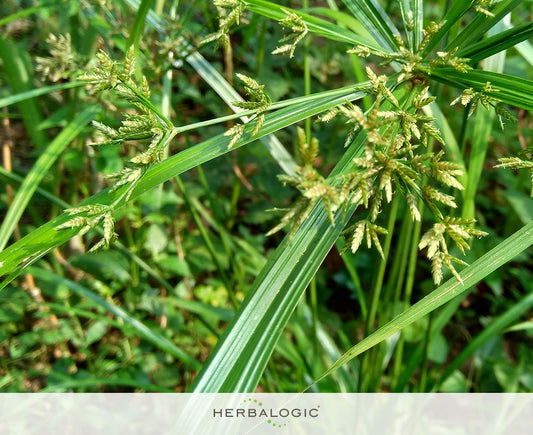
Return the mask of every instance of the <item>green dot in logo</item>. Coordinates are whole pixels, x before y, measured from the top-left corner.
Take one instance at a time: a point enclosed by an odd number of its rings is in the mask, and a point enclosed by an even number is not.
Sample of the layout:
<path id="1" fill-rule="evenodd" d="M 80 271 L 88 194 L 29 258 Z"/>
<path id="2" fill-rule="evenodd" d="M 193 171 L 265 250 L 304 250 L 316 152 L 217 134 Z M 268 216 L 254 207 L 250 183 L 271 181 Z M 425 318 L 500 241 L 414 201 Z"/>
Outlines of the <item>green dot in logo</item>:
<path id="1" fill-rule="evenodd" d="M 258 405 L 261 406 L 262 406 L 262 402 L 259 402 Z"/>
<path id="2" fill-rule="evenodd" d="M 267 423 L 270 424 L 273 422 L 270 420 L 268 420 Z"/>

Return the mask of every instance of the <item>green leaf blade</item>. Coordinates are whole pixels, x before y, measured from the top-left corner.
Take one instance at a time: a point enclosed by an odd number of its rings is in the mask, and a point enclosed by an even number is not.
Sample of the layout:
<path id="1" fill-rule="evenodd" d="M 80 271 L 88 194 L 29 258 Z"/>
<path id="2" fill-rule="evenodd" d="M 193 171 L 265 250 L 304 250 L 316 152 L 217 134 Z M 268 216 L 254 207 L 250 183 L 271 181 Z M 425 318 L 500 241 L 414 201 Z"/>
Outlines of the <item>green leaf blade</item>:
<path id="1" fill-rule="evenodd" d="M 450 51 L 456 48 L 465 48 L 482 38 L 482 36 L 498 23 L 509 13 L 521 3 L 521 0 L 503 0 L 495 5 L 491 12 L 492 12 L 494 16 L 488 17 L 481 13 L 478 13 L 458 35 L 453 40 L 449 42 L 446 48 L 446 51 Z"/>
<path id="2" fill-rule="evenodd" d="M 343 356 L 314 381 L 312 385 L 317 383 L 346 363 L 412 323 L 418 320 L 467 290 L 478 282 L 528 248 L 533 244 L 533 222 L 530 222 L 466 268 L 460 274 L 463 283 L 458 282 L 454 277 L 379 329 L 365 338 L 346 352 Z"/>
<path id="3" fill-rule="evenodd" d="M 371 0 L 343 0 L 343 2 L 356 18 L 363 24 L 376 40 L 380 44 L 381 48 L 392 51 L 396 51 L 398 45 L 395 39 L 395 35 L 400 36 L 400 33 L 387 14 L 377 1 Z"/>
<path id="4" fill-rule="evenodd" d="M 41 181 L 60 154 L 93 118 L 100 111 L 100 107 L 90 106 L 78 114 L 72 121 L 50 144 L 39 158 L 25 179 L 8 210 L 0 228 L 0 252 L 4 249 L 16 225 L 23 213 L 33 194 Z"/>
<path id="5" fill-rule="evenodd" d="M 527 40 L 533 36 L 533 23 L 527 23 L 522 25 L 514 27 L 505 31 L 492 36 L 484 40 L 458 51 L 457 56 L 465 58 L 469 58 L 471 63 L 479 62 L 481 60 L 515 46 L 523 41 Z"/>
<path id="6" fill-rule="evenodd" d="M 0 285 L 0 289 L 13 279 L 26 267 L 49 250 L 61 245 L 78 233 L 80 229 L 67 229 L 59 231 L 54 229 L 71 218 L 67 213 L 63 214 L 35 230 L 0 253 L 0 275 L 8 275 Z M 132 193 L 130 199 L 134 199 L 162 183 L 190 169 L 229 152 L 228 145 L 229 138 L 222 134 L 181 152 L 150 168 Z M 314 100 L 296 104 L 267 115 L 262 130 L 255 136 L 250 136 L 254 125 L 247 125 L 244 136 L 232 149 L 244 146 L 258 139 L 309 117 L 330 109 L 349 100 L 361 99 L 365 94 L 358 88 L 364 88 L 366 84 L 345 89 L 340 95 L 334 97 L 328 96 L 328 93 Z M 121 196 L 124 189 L 120 188 L 113 192 L 108 189 L 101 192 L 84 201 L 79 205 L 89 205 L 93 204 L 110 205 Z M 124 200 L 115 207 L 119 207 L 124 204 Z M 47 251 L 43 252 L 45 246 Z"/>
<path id="7" fill-rule="evenodd" d="M 269 260 L 256 280 L 245 305 L 241 309 L 235 320 L 229 327 L 192 387 L 192 392 L 250 392 L 255 389 L 273 349 L 291 314 L 309 282 L 342 231 L 346 222 L 355 210 L 356 205 L 349 205 L 343 220 L 341 212 L 336 217 L 336 223 L 333 227 L 322 204 L 317 204 L 307 218 L 292 236 L 287 236 Z M 339 163 L 332 175 L 349 168 L 354 157 L 361 154 L 363 139 L 354 144 Z"/>
<path id="8" fill-rule="evenodd" d="M 450 68 L 434 68 L 429 72 L 429 76 L 437 81 L 462 89 L 473 88 L 475 91 L 482 92 L 486 83 L 490 82 L 493 88 L 497 89 L 500 91 L 491 95 L 507 104 L 531 111 L 533 110 L 533 101 L 530 97 L 533 93 L 533 81 L 510 75 L 494 72 L 475 70 L 469 70 L 465 74 Z"/>

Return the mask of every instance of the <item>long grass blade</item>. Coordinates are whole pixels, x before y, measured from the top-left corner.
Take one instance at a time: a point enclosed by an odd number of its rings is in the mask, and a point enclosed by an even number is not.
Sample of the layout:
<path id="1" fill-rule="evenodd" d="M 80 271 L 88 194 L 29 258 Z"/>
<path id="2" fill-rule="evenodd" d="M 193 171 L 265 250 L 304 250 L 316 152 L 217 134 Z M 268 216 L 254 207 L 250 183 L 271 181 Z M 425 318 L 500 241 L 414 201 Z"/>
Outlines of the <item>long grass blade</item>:
<path id="1" fill-rule="evenodd" d="M 438 81 L 460 89 L 474 88 L 472 89 L 482 93 L 487 82 L 491 83 L 492 87 L 499 90 L 498 92 L 493 94 L 494 97 L 507 104 L 520 108 L 533 111 L 533 101 L 530 97 L 533 93 L 533 81 L 519 77 L 487 71 L 470 70 L 464 74 L 451 68 L 433 68 L 429 73 L 430 77 Z"/>
<path id="2" fill-rule="evenodd" d="M 17 193 L 4 219 L 0 228 L 0 252 L 4 249 L 16 225 L 23 213 L 38 185 L 61 153 L 94 117 L 101 109 L 97 106 L 91 106 L 79 113 L 72 121 L 50 144 L 39 158 L 26 177 L 24 182 Z"/>
<path id="3" fill-rule="evenodd" d="M 531 246 L 533 242 L 533 222 L 530 222 L 466 268 L 460 274 L 462 283 L 453 278 L 448 281 L 385 325 L 358 343 L 345 353 L 341 358 L 319 377 L 315 380 L 313 384 L 328 376 L 341 366 L 387 338 L 428 314 L 479 282 L 491 273 Z"/>
<path id="4" fill-rule="evenodd" d="M 0 98 L 0 108 L 1 108 L 17 103 L 43 95 L 44 95 L 61 90 L 67 89 L 74 88 L 86 85 L 86 82 L 69 82 L 63 84 L 55 85 L 39 88 L 34 89 L 24 92 L 16 94 L 13 94 L 3 98 Z"/>
<path id="5" fill-rule="evenodd" d="M 456 23 L 460 21 L 464 14 L 470 10 L 477 2 L 477 0 L 468 0 L 466 1 L 455 1 L 445 15 L 442 21 L 441 20 L 442 25 L 438 31 L 433 35 L 422 51 L 421 55 L 424 57 L 428 55 L 432 51 L 437 48 L 445 36 Z"/>
<path id="6" fill-rule="evenodd" d="M 423 25 L 423 4 L 422 0 L 400 0 L 399 3 L 400 9 L 402 16 L 405 34 L 406 34 L 408 45 L 413 52 L 416 52 L 421 41 Z"/>
<path id="7" fill-rule="evenodd" d="M 173 393 L 176 391 L 174 390 L 152 384 L 146 384 L 133 379 L 121 378 L 101 378 L 95 377 L 87 379 L 72 379 L 72 375 L 64 375 L 64 380 L 59 381 L 55 378 L 53 384 L 40 390 L 41 393 L 56 393 L 69 392 L 73 390 L 78 391 L 87 388 L 92 388 L 99 390 L 104 386 L 132 387 L 144 391 L 162 393 Z M 58 373 L 55 371 L 54 375 Z"/>
<path id="8" fill-rule="evenodd" d="M 356 205 L 348 205 L 344 218 L 340 212 L 336 217 L 335 227 L 331 225 L 324 207 L 319 203 L 292 236 L 287 236 L 270 258 L 255 281 L 243 306 L 218 343 L 192 387 L 192 392 L 249 392 L 254 390 L 283 329 L 309 282 L 343 229 L 346 222 L 355 211 Z M 334 176 L 352 167 L 352 159 L 363 152 L 364 137 L 361 135 L 352 145 L 330 175 Z"/>
<path id="9" fill-rule="evenodd" d="M 399 47 L 394 37 L 395 35 L 400 36 L 399 31 L 386 13 L 377 1 L 373 0 L 343 0 L 343 2 L 356 18 L 364 25 L 381 47 L 383 49 L 394 51 Z"/>
<path id="10" fill-rule="evenodd" d="M 131 29 L 130 34 L 127 45 L 129 46 L 133 45 L 137 51 L 139 44 L 139 42 L 143 32 L 148 12 L 153 4 L 154 0 L 141 0 L 140 4 L 135 15 L 134 23 Z"/>
<path id="11" fill-rule="evenodd" d="M 0 290 L 27 266 L 50 250 L 64 243 L 80 231 L 76 229 L 56 231 L 55 227 L 67 221 L 70 217 L 64 213 L 29 234 L 0 253 L 0 275 L 9 274 L 0 285 Z M 200 144 L 185 150 L 171 157 L 150 169 L 136 187 L 131 196 L 132 200 L 147 191 L 175 176 L 228 152 L 228 146 L 229 138 L 221 134 Z M 345 93 L 333 98 L 329 97 L 288 107 L 267 115 L 263 127 L 256 136 L 252 136 L 253 125 L 247 126 L 243 136 L 232 149 L 236 149 L 274 132 L 343 103 L 347 100 L 355 100 L 363 97 L 365 93 L 357 90 L 365 87 L 365 84 L 360 86 L 354 86 L 351 93 L 347 88 Z M 123 189 L 118 189 L 113 192 L 105 190 L 84 201 L 79 205 L 102 204 L 110 204 L 122 195 Z"/>
<path id="12" fill-rule="evenodd" d="M 19 175 L 15 173 L 6 171 L 7 170 L 0 166 L 0 181 L 1 181 L 12 186 L 18 190 L 24 181 L 24 178 Z M 39 187 L 37 187 L 35 192 L 41 196 L 49 201 L 58 205 L 63 208 L 67 208 L 71 206 L 61 199 L 53 195 L 49 192 Z"/>
<path id="13" fill-rule="evenodd" d="M 499 334 L 509 325 L 533 307 L 533 292 L 531 292 L 505 312 L 496 318 L 462 350 L 460 354 L 450 363 L 433 388 L 434 391 L 456 370 L 474 354 L 474 352 L 484 345 L 495 336 Z"/>
<path id="14" fill-rule="evenodd" d="M 431 325 L 431 329 L 429 333 L 430 340 L 439 335 L 447 324 L 448 325 L 452 318 L 460 307 L 462 302 L 473 289 L 466 291 L 454 298 L 433 314 Z M 409 361 L 405 368 L 403 369 L 395 386 L 393 392 L 404 392 L 407 384 L 425 356 L 425 349 L 422 347 L 417 347 L 409 357 Z"/>
<path id="15" fill-rule="evenodd" d="M 326 7 L 315 7 L 308 9 L 309 14 L 310 14 L 326 18 L 333 21 L 338 25 L 354 32 L 361 37 L 376 44 L 373 38 L 364 25 L 359 22 L 352 14 L 335 9 Z"/>
<path id="16" fill-rule="evenodd" d="M 0 26 L 3 26 L 11 22 L 28 16 L 41 11 L 46 8 L 57 6 L 59 3 L 58 1 L 54 1 L 49 3 L 23 9 L 19 11 L 7 16 L 0 19 Z"/>
<path id="17" fill-rule="evenodd" d="M 423 14 L 424 8 L 424 0 L 410 0 L 411 5 L 411 9 L 413 13 L 414 27 L 413 31 L 414 41 L 414 48 L 418 47 L 422 39 L 422 31 L 424 27 L 423 19 L 424 20 Z"/>
<path id="18" fill-rule="evenodd" d="M 468 163 L 468 172 L 467 183 L 463 192 L 463 202 L 462 217 L 469 219 L 475 219 L 475 198 L 477 189 L 482 173 L 486 155 L 489 144 L 489 140 L 495 115 L 494 109 L 479 108 L 476 115 L 474 122 L 470 159 Z M 484 69 L 497 72 L 503 71 L 505 60 L 505 50 L 487 59 L 484 65 Z"/>
<path id="19" fill-rule="evenodd" d="M 424 107 L 425 114 L 435 119 L 435 123 L 441 132 L 445 144 L 447 156 L 454 162 L 460 165 L 464 172 L 465 165 L 461 151 L 454 133 L 446 117 L 438 105 L 432 104 Z M 460 182 L 464 182 L 465 175 L 457 177 Z"/>
<path id="20" fill-rule="evenodd" d="M 308 31 L 335 41 L 342 42 L 352 45 L 365 45 L 383 51 L 383 48 L 388 48 L 387 46 L 383 47 L 368 39 L 351 31 L 322 19 L 305 13 L 281 6 L 271 2 L 262 0 L 249 0 L 247 3 L 247 9 L 253 12 L 278 21 L 286 17 L 284 10 L 295 13 L 302 18 L 308 28 Z"/>
<path id="21" fill-rule="evenodd" d="M 30 62 L 25 51 L 19 49 L 13 41 L 7 37 L 0 37 L 0 58 L 3 62 L 3 67 L 7 81 L 14 94 L 21 94 L 31 90 L 33 87 L 33 77 Z M 25 99 L 18 102 L 18 107 L 25 125 L 27 131 L 32 141 L 37 148 L 45 148 L 47 140 L 46 136 L 42 130 L 38 129 L 38 126 L 42 120 L 42 114 L 35 100 L 31 99 Z"/>
<path id="22" fill-rule="evenodd" d="M 529 65 L 533 67 L 533 47 L 529 41 L 523 41 L 514 47 L 520 54 Z M 508 20 L 501 21 L 507 30 L 513 29 L 513 27 Z"/>
<path id="23" fill-rule="evenodd" d="M 467 47 L 481 39 L 483 35 L 498 23 L 510 12 L 522 2 L 521 0 L 504 0 L 497 3 L 491 10 L 492 15 L 494 16 L 488 17 L 483 14 L 478 12 L 474 18 L 468 24 L 452 41 L 448 43 L 446 50 L 449 51 L 454 49 L 457 47 L 462 48 Z M 458 4 L 463 2 L 454 2 Z"/>
<path id="24" fill-rule="evenodd" d="M 465 58 L 469 58 L 471 62 L 477 62 L 507 49 L 515 46 L 533 36 L 533 23 L 527 23 L 520 26 L 517 26 L 500 33 L 494 35 L 484 40 L 458 51 L 457 56 Z"/>

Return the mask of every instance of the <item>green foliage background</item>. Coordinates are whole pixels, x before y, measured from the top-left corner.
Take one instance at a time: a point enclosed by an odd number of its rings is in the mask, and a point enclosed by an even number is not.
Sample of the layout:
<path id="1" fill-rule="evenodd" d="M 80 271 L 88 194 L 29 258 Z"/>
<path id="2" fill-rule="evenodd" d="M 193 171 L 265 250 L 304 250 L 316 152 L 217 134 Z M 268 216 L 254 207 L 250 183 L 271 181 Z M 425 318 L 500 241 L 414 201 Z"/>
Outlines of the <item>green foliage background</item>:
<path id="1" fill-rule="evenodd" d="M 301 2 L 233 1 L 212 2 L 144 1 L 8 1 L 0 5 L 0 105 L 3 109 L 0 209 L 0 391 L 177 391 L 356 392 L 373 391 L 518 392 L 533 391 L 532 312 L 532 259 L 531 142 L 533 89 L 531 1 L 348 1 Z M 335 192 L 360 170 L 374 131 L 392 138 L 394 120 L 372 127 L 363 127 L 361 119 L 412 109 L 412 101 L 426 86 L 436 102 L 419 106 L 428 123 L 439 129 L 424 144 L 463 171 L 457 178 L 464 190 L 444 186 L 445 202 L 457 206 L 446 211 L 422 193 L 428 177 L 417 177 L 413 191 L 421 219 L 413 222 L 413 205 L 401 195 L 405 178 L 396 179 L 390 203 L 384 195 L 372 220 L 361 205 Z M 455 265 L 457 272 L 439 271 L 418 247 L 421 236 L 441 221 L 434 207 L 464 223 L 463 229 L 445 233 L 450 255 L 466 261 L 470 266 Z M 351 253 L 358 230 L 344 231 L 358 221 L 367 223 L 363 246 Z M 479 233 L 465 257 L 453 242 Z M 339 107 L 341 113 L 325 123 L 318 120 Z M 372 78 L 371 72 L 386 75 L 379 87 Z M 109 248 L 87 253 L 99 240 Z M 379 248 L 366 249 L 367 239 Z M 441 272 L 443 285 L 433 284 Z"/>

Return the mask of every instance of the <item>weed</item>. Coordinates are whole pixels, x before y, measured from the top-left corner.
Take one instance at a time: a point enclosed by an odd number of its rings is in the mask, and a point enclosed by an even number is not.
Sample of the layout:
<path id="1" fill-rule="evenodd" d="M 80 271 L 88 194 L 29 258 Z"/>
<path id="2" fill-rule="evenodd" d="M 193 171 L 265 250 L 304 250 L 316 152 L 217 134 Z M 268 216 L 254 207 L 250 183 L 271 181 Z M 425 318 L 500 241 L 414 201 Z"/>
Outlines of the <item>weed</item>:
<path id="1" fill-rule="evenodd" d="M 71 3 L 68 15 L 55 3 L 29 13 L 36 26 L 24 25 L 15 11 L 0 20 L 11 29 L 0 42 L 2 65 L 0 101 L 4 111 L 4 165 L 0 178 L 14 188 L 0 198 L 5 217 L 0 228 L 1 319 L 0 336 L 0 388 L 7 391 L 194 391 L 201 392 L 266 391 L 530 391 L 531 352 L 529 348 L 531 299 L 531 202 L 523 191 L 533 185 L 530 138 L 533 83 L 529 80 L 531 23 L 513 27 L 513 19 L 531 14 L 519 1 L 452 2 L 447 10 L 443 1 L 379 2 L 375 0 L 328 2 L 328 9 L 305 2 L 301 10 L 263 0 L 158 3 L 125 1 Z M 218 70 L 219 65 L 239 79 L 235 90 Z M 512 355 L 494 350 L 496 342 L 515 350 Z M 460 328 L 475 336 L 471 341 L 458 334 Z M 294 158 L 286 151 L 294 136 Z M 514 146 L 513 133 L 519 136 L 521 148 Z M 41 80 L 33 77 L 32 60 Z M 491 128 L 497 118 L 502 129 Z M 33 162 L 34 147 L 41 156 Z"/>

